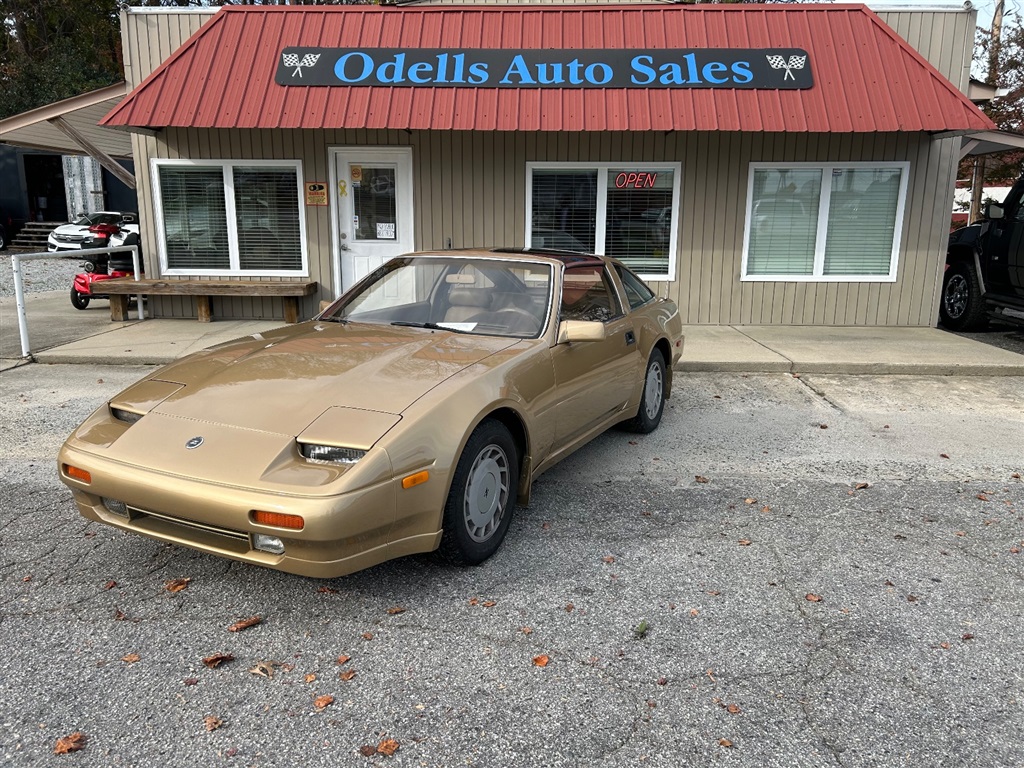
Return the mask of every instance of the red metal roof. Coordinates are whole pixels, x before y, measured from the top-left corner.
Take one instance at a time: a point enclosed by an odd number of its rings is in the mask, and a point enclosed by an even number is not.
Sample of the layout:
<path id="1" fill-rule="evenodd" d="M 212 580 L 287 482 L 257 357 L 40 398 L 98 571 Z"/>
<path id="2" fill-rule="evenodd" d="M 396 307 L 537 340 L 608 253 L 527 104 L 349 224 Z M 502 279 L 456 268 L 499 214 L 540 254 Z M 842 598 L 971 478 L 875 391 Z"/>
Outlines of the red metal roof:
<path id="1" fill-rule="evenodd" d="M 233 128 L 368 128 L 496 131 L 614 131 L 893 132 L 990 130 L 994 124 L 918 53 L 869 10 L 859 5 L 729 5 L 716 5 L 379 7 L 375 6 L 225 6 L 102 121 L 106 126 Z M 274 83 L 278 60 L 285 47 L 473 48 L 564 49 L 601 48 L 801 48 L 808 52 L 815 84 L 807 90 L 670 89 L 539 89 L 366 86 L 288 87 Z"/>

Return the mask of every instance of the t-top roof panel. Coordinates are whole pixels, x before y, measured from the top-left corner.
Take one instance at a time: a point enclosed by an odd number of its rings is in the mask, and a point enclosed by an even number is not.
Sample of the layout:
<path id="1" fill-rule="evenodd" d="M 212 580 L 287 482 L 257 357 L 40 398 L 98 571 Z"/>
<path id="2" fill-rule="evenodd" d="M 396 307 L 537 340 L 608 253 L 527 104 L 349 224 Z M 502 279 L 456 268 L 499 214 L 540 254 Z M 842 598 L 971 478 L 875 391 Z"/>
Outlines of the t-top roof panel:
<path id="1" fill-rule="evenodd" d="M 208 128 L 345 128 L 496 131 L 592 131 L 927 132 L 990 130 L 995 126 L 980 110 L 870 10 L 861 5 L 570 6 L 479 6 L 401 7 L 357 6 L 225 7 L 103 119 L 102 125 L 155 128 L 170 126 Z M 452 87 L 447 85 L 344 84 L 306 85 L 316 76 L 304 53 L 315 56 L 317 49 L 432 51 L 438 52 L 514 50 L 538 57 L 560 51 L 650 52 L 713 49 L 806 51 L 806 62 L 794 67 L 792 57 L 768 57 L 779 84 L 773 87 L 546 87 Z M 278 84 L 279 69 L 286 70 L 303 86 Z M 812 78 L 799 87 L 783 88 L 795 77 Z M 324 56 L 329 78 L 336 57 Z"/>

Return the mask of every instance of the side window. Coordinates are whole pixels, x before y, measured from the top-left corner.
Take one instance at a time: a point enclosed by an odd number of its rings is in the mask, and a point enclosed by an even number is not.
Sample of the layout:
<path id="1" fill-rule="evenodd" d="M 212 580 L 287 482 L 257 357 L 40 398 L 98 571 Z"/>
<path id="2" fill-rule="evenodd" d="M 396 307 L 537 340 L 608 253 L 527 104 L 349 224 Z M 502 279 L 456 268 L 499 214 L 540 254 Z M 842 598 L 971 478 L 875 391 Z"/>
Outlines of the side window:
<path id="1" fill-rule="evenodd" d="M 587 266 L 566 269 L 564 275 L 561 310 L 561 319 L 606 322 L 621 314 L 619 306 L 602 268 L 598 266 Z"/>
<path id="2" fill-rule="evenodd" d="M 655 298 L 654 294 L 637 276 L 627 269 L 622 266 L 617 264 L 616 269 L 623 286 L 629 304 L 631 309 L 636 309 Z"/>

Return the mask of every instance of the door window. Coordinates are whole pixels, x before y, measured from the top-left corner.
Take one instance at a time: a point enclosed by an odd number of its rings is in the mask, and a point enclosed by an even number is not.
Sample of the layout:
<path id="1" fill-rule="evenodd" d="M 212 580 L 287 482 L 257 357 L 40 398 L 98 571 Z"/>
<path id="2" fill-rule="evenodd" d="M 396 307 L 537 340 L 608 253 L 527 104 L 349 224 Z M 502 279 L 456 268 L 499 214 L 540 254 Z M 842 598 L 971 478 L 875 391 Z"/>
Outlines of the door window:
<path id="1" fill-rule="evenodd" d="M 349 170 L 353 194 L 353 225 L 354 239 L 362 241 L 395 241 L 397 236 L 396 171 L 395 167 L 373 167 L 350 164 Z"/>

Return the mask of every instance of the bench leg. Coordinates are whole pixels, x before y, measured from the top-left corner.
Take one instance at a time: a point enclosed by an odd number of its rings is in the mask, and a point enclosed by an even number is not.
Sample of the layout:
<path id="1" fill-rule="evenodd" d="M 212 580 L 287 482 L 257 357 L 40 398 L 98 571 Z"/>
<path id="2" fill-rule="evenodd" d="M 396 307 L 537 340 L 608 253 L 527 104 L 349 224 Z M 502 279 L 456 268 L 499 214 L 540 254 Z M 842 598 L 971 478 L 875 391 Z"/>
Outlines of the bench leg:
<path id="1" fill-rule="evenodd" d="M 197 318 L 199 322 L 204 322 L 209 323 L 212 319 L 211 301 L 209 296 L 196 296 L 197 308 Z"/>
<path id="2" fill-rule="evenodd" d="M 299 318 L 298 299 L 295 297 L 283 297 L 285 323 L 293 324 L 298 322 Z"/>
<path id="3" fill-rule="evenodd" d="M 123 322 L 128 320 L 128 295 L 109 295 L 110 310 L 111 314 L 111 321 L 116 322 Z"/>

